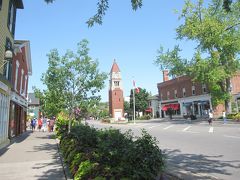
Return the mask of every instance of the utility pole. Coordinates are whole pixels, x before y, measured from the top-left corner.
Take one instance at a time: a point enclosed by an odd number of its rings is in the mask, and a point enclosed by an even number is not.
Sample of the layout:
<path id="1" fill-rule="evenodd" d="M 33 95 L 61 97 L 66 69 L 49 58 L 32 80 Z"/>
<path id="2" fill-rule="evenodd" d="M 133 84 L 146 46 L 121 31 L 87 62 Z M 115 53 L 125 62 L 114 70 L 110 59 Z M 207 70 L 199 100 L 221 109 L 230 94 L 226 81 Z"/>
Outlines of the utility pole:
<path id="1" fill-rule="evenodd" d="M 133 116 L 134 124 L 136 124 L 135 119 L 135 88 L 133 88 Z"/>

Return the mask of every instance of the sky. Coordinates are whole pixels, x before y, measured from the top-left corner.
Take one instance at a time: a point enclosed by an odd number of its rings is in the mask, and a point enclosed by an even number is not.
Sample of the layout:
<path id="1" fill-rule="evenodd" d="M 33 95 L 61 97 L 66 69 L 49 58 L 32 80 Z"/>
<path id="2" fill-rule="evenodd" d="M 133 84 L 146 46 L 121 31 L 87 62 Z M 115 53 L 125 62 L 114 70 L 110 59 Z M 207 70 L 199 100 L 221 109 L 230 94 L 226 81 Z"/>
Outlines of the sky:
<path id="1" fill-rule="evenodd" d="M 131 7 L 131 0 L 109 0 L 109 8 L 104 17 L 102 25 L 95 25 L 89 29 L 85 22 L 96 13 L 98 0 L 57 0 L 52 4 L 47 4 L 42 0 L 23 0 L 24 5 L 24 9 L 17 12 L 15 40 L 29 40 L 31 45 L 32 75 L 29 80 L 28 91 L 32 93 L 32 85 L 41 89 L 45 88 L 40 79 L 42 75 L 48 69 L 48 59 L 46 55 L 53 49 L 57 48 L 61 55 L 64 55 L 67 50 L 71 50 L 76 51 L 77 43 L 84 39 L 89 40 L 90 57 L 99 61 L 99 67 L 100 71 L 109 73 L 115 58 L 121 72 L 125 97 L 130 95 L 130 90 L 133 86 L 132 80 L 134 79 L 138 87 L 144 88 L 153 95 L 158 94 L 157 83 L 162 82 L 162 73 L 159 68 L 154 63 L 157 56 L 157 51 L 161 45 L 166 49 L 171 49 L 178 43 L 183 50 L 182 57 L 191 58 L 193 46 L 191 42 L 185 41 L 180 42 L 176 40 L 176 29 L 180 24 L 178 17 L 174 10 L 181 10 L 184 0 L 168 1 L 153 0 L 144 1 L 141 10 L 133 11 Z M 105 82 L 105 87 L 100 93 L 103 101 L 108 101 L 109 78 Z"/>

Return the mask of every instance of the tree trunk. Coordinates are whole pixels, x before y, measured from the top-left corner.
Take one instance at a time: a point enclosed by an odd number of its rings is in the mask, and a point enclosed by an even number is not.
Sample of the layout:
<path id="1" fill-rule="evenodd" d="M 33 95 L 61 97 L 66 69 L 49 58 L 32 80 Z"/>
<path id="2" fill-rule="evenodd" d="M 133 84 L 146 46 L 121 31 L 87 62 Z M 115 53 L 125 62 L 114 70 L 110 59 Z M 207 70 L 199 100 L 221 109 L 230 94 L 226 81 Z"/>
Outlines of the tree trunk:
<path id="1" fill-rule="evenodd" d="M 225 109 L 227 114 L 228 114 L 232 113 L 231 100 L 231 98 L 230 98 L 226 100 L 225 101 Z M 226 81 L 226 89 L 227 93 L 231 95 L 231 92 L 232 90 L 230 78 L 227 78 Z"/>

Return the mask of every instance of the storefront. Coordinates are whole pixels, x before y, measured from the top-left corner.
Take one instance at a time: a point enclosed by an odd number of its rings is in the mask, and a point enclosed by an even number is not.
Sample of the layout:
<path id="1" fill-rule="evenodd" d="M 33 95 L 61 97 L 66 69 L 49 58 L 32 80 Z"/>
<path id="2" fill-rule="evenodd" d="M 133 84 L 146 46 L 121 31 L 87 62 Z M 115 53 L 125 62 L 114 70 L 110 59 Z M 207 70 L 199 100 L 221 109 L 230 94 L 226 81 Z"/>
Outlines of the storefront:
<path id="1" fill-rule="evenodd" d="M 5 146 L 6 145 L 10 142 L 8 138 L 8 133 L 9 115 L 9 109 L 10 99 L 9 95 L 10 89 L 7 85 L 0 81 L 0 148 Z"/>

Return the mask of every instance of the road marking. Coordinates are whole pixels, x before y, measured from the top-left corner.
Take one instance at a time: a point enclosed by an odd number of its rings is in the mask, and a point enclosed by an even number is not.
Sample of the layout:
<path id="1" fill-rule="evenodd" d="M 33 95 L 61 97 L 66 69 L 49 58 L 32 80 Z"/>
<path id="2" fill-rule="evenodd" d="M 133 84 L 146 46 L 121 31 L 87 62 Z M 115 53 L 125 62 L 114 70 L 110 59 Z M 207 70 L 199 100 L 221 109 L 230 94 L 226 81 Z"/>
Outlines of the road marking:
<path id="1" fill-rule="evenodd" d="M 174 126 L 172 125 L 168 126 L 163 129 L 166 130 Z"/>
<path id="2" fill-rule="evenodd" d="M 240 139 L 240 137 L 236 136 L 223 135 L 225 136 L 223 137 L 235 138 L 236 139 Z"/>
<path id="3" fill-rule="evenodd" d="M 148 129 L 156 128 L 157 127 L 162 126 L 162 124 L 158 125 L 157 125 L 149 127 Z"/>
<path id="4" fill-rule="evenodd" d="M 187 127 L 182 130 L 182 131 L 186 131 L 193 126 L 187 126 Z"/>
<path id="5" fill-rule="evenodd" d="M 213 133 L 214 128 L 212 127 L 209 128 L 209 133 Z"/>

